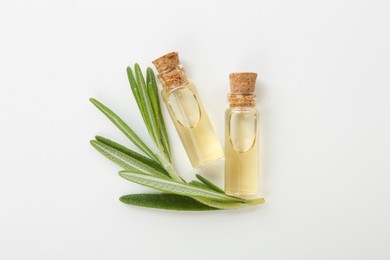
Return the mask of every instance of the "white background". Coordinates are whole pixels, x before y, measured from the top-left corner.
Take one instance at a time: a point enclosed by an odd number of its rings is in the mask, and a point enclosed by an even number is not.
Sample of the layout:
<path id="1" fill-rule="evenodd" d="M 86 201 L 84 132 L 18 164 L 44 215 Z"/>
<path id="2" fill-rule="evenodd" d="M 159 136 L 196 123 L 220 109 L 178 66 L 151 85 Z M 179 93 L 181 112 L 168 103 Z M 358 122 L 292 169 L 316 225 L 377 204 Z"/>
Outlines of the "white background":
<path id="1" fill-rule="evenodd" d="M 0 259 L 290 259 L 390 259 L 390 103 L 390 74 L 389 1 L 281 1 L 146 1 L 0 1 L 0 120 Z M 88 98 L 94 96 L 109 106 L 121 116 L 151 145 L 127 82 L 126 67 L 138 61 L 143 68 L 151 65 L 150 61 L 170 51 L 178 51 L 190 78 L 195 82 L 221 141 L 224 129 L 223 114 L 227 106 L 228 73 L 235 71 L 254 71 L 259 73 L 257 88 L 258 104 L 261 114 L 261 195 L 266 198 L 266 205 L 245 210 L 218 212 L 172 212 L 127 206 L 117 200 L 121 195 L 149 190 L 126 181 L 117 175 L 119 168 L 95 151 L 88 142 L 96 133 L 132 146 L 113 125 L 89 103 Z M 177 170 L 189 181 L 197 171 L 191 168 L 171 121 L 166 116 Z M 200 171 L 222 185 L 223 162 Z"/>

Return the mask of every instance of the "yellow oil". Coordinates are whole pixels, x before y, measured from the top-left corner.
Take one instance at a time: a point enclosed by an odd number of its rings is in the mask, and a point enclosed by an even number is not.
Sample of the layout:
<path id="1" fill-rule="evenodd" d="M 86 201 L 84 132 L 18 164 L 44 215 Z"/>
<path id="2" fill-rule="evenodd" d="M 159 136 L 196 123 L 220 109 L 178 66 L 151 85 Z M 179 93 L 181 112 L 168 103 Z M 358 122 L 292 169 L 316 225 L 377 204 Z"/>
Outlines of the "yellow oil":
<path id="1" fill-rule="evenodd" d="M 230 108 L 226 110 L 225 119 L 225 188 L 225 192 L 230 195 L 244 197 L 256 195 L 259 189 L 259 166 L 258 131 L 258 114 L 255 108 Z"/>
<path id="2" fill-rule="evenodd" d="M 198 168 L 206 165 L 224 156 L 221 146 L 203 106 L 199 99 L 195 86 L 191 83 L 184 85 L 168 92 L 163 90 L 162 95 L 163 99 L 167 106 L 170 115 L 185 149 L 191 163 L 193 167 Z"/>

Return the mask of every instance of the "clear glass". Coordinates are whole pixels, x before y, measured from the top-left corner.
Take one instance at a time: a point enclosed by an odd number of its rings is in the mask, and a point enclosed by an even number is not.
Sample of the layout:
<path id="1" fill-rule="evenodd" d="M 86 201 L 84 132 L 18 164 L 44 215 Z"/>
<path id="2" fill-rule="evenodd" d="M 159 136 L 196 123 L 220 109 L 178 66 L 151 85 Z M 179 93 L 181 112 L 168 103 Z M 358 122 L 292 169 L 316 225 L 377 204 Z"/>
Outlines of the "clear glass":
<path id="1" fill-rule="evenodd" d="M 258 127 L 258 111 L 253 107 L 235 107 L 235 108 L 226 109 L 225 120 L 225 192 L 230 195 L 242 197 L 252 196 L 257 194 L 259 189 L 259 168 Z"/>
<path id="2" fill-rule="evenodd" d="M 186 84 L 173 89 L 167 90 L 164 88 L 162 95 L 163 99 L 167 106 L 168 110 L 191 163 L 193 167 L 198 168 L 206 165 L 218 159 L 223 158 L 224 154 L 221 146 L 203 106 L 200 100 L 195 87 L 191 82 L 186 83 Z"/>

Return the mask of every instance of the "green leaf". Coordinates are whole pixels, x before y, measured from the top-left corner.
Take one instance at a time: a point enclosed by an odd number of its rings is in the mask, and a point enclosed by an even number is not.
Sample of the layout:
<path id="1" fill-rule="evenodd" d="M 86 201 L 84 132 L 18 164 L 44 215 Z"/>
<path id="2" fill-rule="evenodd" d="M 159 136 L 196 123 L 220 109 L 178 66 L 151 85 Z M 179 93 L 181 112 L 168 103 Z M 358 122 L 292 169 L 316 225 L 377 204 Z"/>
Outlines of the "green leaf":
<path id="1" fill-rule="evenodd" d="M 248 204 L 239 202 L 226 202 L 216 201 L 208 199 L 202 198 L 194 198 L 198 201 L 208 206 L 220 209 L 234 209 L 243 208 L 248 206 Z"/>
<path id="2" fill-rule="evenodd" d="M 263 204 L 265 203 L 265 199 L 263 198 L 257 198 L 255 199 L 250 199 L 245 200 L 245 203 L 251 206 L 260 205 L 258 204 Z"/>
<path id="3" fill-rule="evenodd" d="M 127 155 L 152 167 L 158 171 L 165 173 L 168 175 L 167 171 L 163 168 L 157 162 L 134 151 L 128 148 L 109 139 L 105 138 L 101 136 L 95 136 L 96 140 L 102 143 Z"/>
<path id="4" fill-rule="evenodd" d="M 116 125 L 135 145 L 147 155 L 157 161 L 159 161 L 157 157 L 145 144 L 134 132 L 124 121 L 111 110 L 107 107 L 97 100 L 93 98 L 89 99 L 102 113 L 106 115 L 106 117 Z"/>
<path id="5" fill-rule="evenodd" d="M 144 103 L 141 98 L 141 90 L 136 81 L 132 70 L 131 67 L 127 67 L 127 73 L 130 85 L 132 92 L 137 104 L 140 111 L 145 124 L 149 132 L 150 127 L 151 127 L 147 117 L 146 110 L 143 104 Z"/>
<path id="6" fill-rule="evenodd" d="M 235 209 L 262 204 L 265 202 L 264 198 L 259 198 L 255 199 L 245 200 L 241 203 L 242 202 L 224 202 L 216 201 L 208 199 L 200 198 L 194 198 L 198 201 L 206 205 L 217 208 L 222 209 Z"/>
<path id="7" fill-rule="evenodd" d="M 152 83 L 153 91 L 158 98 L 158 90 L 157 83 L 155 77 L 155 75 L 153 71 L 149 66 L 147 69 L 147 71 L 146 82 L 148 83 Z"/>
<path id="8" fill-rule="evenodd" d="M 161 150 L 160 148 L 161 144 L 158 135 L 157 123 L 153 109 L 152 102 L 147 92 L 147 87 L 141 70 L 138 64 L 135 64 L 134 67 L 137 85 L 138 85 L 142 108 L 145 112 L 146 118 L 145 116 L 144 120 L 146 119 L 147 124 L 149 133 L 153 139 L 159 150 Z"/>
<path id="9" fill-rule="evenodd" d="M 171 163 L 171 159 L 169 143 L 168 138 L 167 136 L 164 136 L 161 130 L 162 128 L 162 124 L 159 119 L 158 111 L 160 108 L 155 96 L 154 97 L 154 93 L 151 93 L 153 88 L 152 87 L 150 81 L 148 84 L 147 91 L 150 98 L 153 109 L 154 114 L 155 113 L 157 132 L 156 132 L 159 143 L 158 145 L 160 149 L 160 152 L 165 155 L 169 162 L 170 163 Z"/>
<path id="10" fill-rule="evenodd" d="M 128 180 L 139 184 L 145 186 L 158 190 L 170 193 L 187 196 L 204 198 L 219 201 L 241 202 L 244 200 L 237 198 L 233 197 L 210 190 L 208 190 L 190 185 L 185 183 L 181 183 L 166 179 L 161 179 L 150 175 L 146 175 L 131 171 L 124 170 L 119 172 L 120 176 Z"/>
<path id="11" fill-rule="evenodd" d="M 194 180 L 191 181 L 187 184 L 190 184 L 194 186 L 206 189 L 209 189 L 206 185 L 198 181 Z"/>
<path id="12" fill-rule="evenodd" d="M 197 211 L 214 210 L 218 209 L 203 204 L 189 197 L 173 194 L 164 193 L 162 194 L 133 194 L 127 195 L 120 197 L 120 201 L 126 204 L 137 206 L 153 208 L 170 210 L 185 211 Z"/>
<path id="13" fill-rule="evenodd" d="M 153 122 L 152 124 L 155 129 L 153 129 L 153 134 L 157 135 L 155 136 L 156 140 L 154 140 L 156 145 L 159 149 L 162 154 L 163 154 L 168 158 L 169 153 L 166 151 L 162 145 L 161 135 L 160 134 L 159 127 L 159 123 L 157 117 L 157 103 L 156 99 L 152 93 L 150 93 L 151 89 L 151 83 L 148 83 L 146 90 L 148 97 L 150 100 L 153 116 Z"/>
<path id="14" fill-rule="evenodd" d="M 196 174 L 196 177 L 203 183 L 208 187 L 213 190 L 218 192 L 225 193 L 224 191 L 210 181 L 208 180 L 204 177 L 198 174 Z"/>
<path id="15" fill-rule="evenodd" d="M 147 84 L 147 93 L 151 101 L 151 103 L 153 110 L 154 115 L 157 121 L 158 111 L 158 102 L 156 96 L 154 94 L 152 84 L 153 83 L 149 82 Z"/>
<path id="16" fill-rule="evenodd" d="M 171 162 L 171 154 L 168 135 L 167 132 L 164 119 L 162 115 L 161 107 L 159 97 L 158 89 L 157 84 L 153 70 L 149 67 L 148 66 L 147 71 L 146 81 L 148 85 L 148 93 L 151 98 L 155 112 L 155 116 L 157 121 L 159 132 L 159 137 L 164 148 L 164 150 L 170 162 Z"/>
<path id="17" fill-rule="evenodd" d="M 91 140 L 90 142 L 92 146 L 102 154 L 123 168 L 129 170 L 139 173 L 147 174 L 157 176 L 160 178 L 169 179 L 165 172 L 161 172 L 157 170 L 151 166 L 130 156 L 99 141 Z"/>

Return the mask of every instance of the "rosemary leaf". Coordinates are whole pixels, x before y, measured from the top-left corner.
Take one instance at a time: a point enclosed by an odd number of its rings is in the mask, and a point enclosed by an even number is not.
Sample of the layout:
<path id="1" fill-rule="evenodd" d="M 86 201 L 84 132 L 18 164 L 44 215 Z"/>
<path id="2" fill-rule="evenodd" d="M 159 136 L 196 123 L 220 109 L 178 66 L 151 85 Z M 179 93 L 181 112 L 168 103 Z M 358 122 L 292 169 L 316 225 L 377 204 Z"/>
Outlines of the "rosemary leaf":
<path id="1" fill-rule="evenodd" d="M 221 193 L 225 193 L 224 191 L 210 181 L 208 180 L 204 177 L 198 174 L 196 174 L 196 177 L 204 184 L 208 187 L 213 190 Z"/>
<path id="2" fill-rule="evenodd" d="M 154 160 L 159 162 L 159 159 L 157 157 L 146 145 L 135 133 L 124 121 L 111 110 L 107 107 L 97 100 L 91 97 L 90 101 L 111 121 L 139 148 L 147 155 L 151 158 L 155 159 Z"/>
<path id="3" fill-rule="evenodd" d="M 102 154 L 123 168 L 129 170 L 139 173 L 153 175 L 165 179 L 170 178 L 166 174 L 166 172 L 162 172 L 158 171 L 153 167 L 126 154 L 99 141 L 91 140 L 90 142 L 92 146 Z"/>
<path id="4" fill-rule="evenodd" d="M 148 130 L 150 127 L 150 125 L 147 117 L 145 108 L 144 107 L 141 99 L 141 95 L 140 91 L 141 91 L 134 77 L 133 71 L 132 71 L 131 67 L 127 67 L 127 73 L 130 85 L 132 92 L 137 104 L 140 111 L 143 119 Z"/>
<path id="5" fill-rule="evenodd" d="M 249 199 L 245 200 L 245 203 L 251 206 L 260 205 L 258 204 L 263 204 L 265 203 L 265 199 L 263 198 L 257 198 L 255 199 Z"/>
<path id="6" fill-rule="evenodd" d="M 147 93 L 151 101 L 151 103 L 153 110 L 154 115 L 156 119 L 157 122 L 158 120 L 158 102 L 153 90 L 152 84 L 153 83 L 149 82 L 147 84 Z"/>
<path id="7" fill-rule="evenodd" d="M 232 197 L 210 190 L 208 190 L 190 185 L 185 183 L 181 183 L 167 179 L 163 179 L 149 175 L 146 175 L 131 171 L 126 170 L 118 172 L 120 176 L 128 180 L 139 184 L 145 186 L 158 190 L 170 193 L 192 197 L 196 197 L 209 199 L 218 201 L 237 202 L 243 202 L 243 200 L 238 198 Z"/>
<path id="8" fill-rule="evenodd" d="M 171 163 L 171 154 L 169 140 L 164 120 L 161 109 L 158 90 L 157 84 L 153 70 L 149 67 L 148 66 L 147 71 L 146 81 L 148 85 L 148 90 L 149 96 L 153 97 L 154 101 L 157 105 L 153 106 L 155 110 L 155 116 L 157 121 L 159 132 L 159 136 L 167 156 L 167 157 Z"/>
<path id="9" fill-rule="evenodd" d="M 244 203 L 236 202 L 225 202 L 217 201 L 209 199 L 201 198 L 194 198 L 199 202 L 212 207 L 220 209 L 235 209 L 247 207 L 248 205 Z"/>
<path id="10" fill-rule="evenodd" d="M 147 88 L 146 83 L 141 70 L 138 64 L 135 64 L 134 67 L 135 74 L 138 87 L 140 90 L 139 92 L 140 96 L 142 109 L 145 111 L 146 116 L 144 120 L 146 119 L 147 125 L 148 130 L 155 143 L 159 149 L 160 151 L 161 144 L 160 139 L 159 141 L 158 134 L 157 123 L 153 109 L 152 103 L 149 96 L 147 92 Z"/>
<path id="11" fill-rule="evenodd" d="M 198 201 L 206 205 L 217 208 L 222 209 L 235 209 L 242 208 L 250 206 L 254 206 L 262 204 L 265 202 L 264 198 L 259 198 L 247 200 L 245 200 L 241 203 L 242 202 L 224 202 L 216 201 L 208 199 L 200 198 L 194 198 Z"/>
<path id="12" fill-rule="evenodd" d="M 134 151 L 124 146 L 109 139 L 105 138 L 101 136 L 95 136 L 96 140 L 102 143 L 127 155 L 152 167 L 158 171 L 162 172 L 168 175 L 167 171 L 163 168 L 157 162 Z"/>
<path id="13" fill-rule="evenodd" d="M 163 193 L 161 194 L 133 194 L 127 195 L 120 197 L 120 201 L 126 204 L 137 206 L 152 208 L 163 209 L 167 210 L 188 211 L 198 211 L 213 210 L 217 210 L 217 208 L 210 207 L 193 199 L 189 197 L 173 194 Z"/>
<path id="14" fill-rule="evenodd" d="M 153 89 L 150 82 L 148 84 L 147 91 L 150 98 L 153 109 L 154 114 L 155 114 L 157 130 L 156 135 L 157 133 L 157 138 L 159 141 L 160 148 L 160 152 L 165 155 L 165 156 L 170 164 L 171 163 L 171 159 L 170 150 L 168 139 L 165 140 L 165 139 L 161 131 L 161 127 L 162 127 L 158 118 L 158 106 L 156 97 L 154 96 Z"/>
<path id="15" fill-rule="evenodd" d="M 198 181 L 194 180 L 191 181 L 187 184 L 190 184 L 194 186 L 206 189 L 209 189 L 206 185 Z"/>

